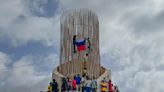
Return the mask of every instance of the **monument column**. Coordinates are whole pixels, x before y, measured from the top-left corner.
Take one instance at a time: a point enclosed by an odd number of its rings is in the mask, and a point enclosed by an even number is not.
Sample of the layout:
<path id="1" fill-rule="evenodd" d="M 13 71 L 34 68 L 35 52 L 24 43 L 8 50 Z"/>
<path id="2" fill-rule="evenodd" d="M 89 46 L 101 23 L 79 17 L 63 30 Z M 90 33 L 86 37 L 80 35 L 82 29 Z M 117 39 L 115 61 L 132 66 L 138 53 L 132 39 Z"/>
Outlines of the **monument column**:
<path id="1" fill-rule="evenodd" d="M 61 79 L 64 77 L 68 77 L 72 78 L 77 74 L 90 76 L 88 77 L 91 78 L 95 77 L 97 81 L 97 82 L 99 85 L 101 81 L 105 79 L 107 81 L 111 80 L 111 71 L 104 68 L 105 67 L 100 66 L 100 60 L 99 41 L 99 23 L 97 15 L 89 10 L 85 9 L 79 9 L 77 10 L 73 10 L 65 12 L 63 14 L 61 17 L 60 23 L 61 27 L 60 36 L 60 57 L 59 66 L 53 70 L 52 77 L 52 79 L 54 79 L 58 82 L 59 86 L 59 90 L 61 90 Z M 99 92 L 100 92 L 99 86 L 97 90 Z"/>
<path id="2" fill-rule="evenodd" d="M 100 63 L 99 44 L 99 24 L 98 20 L 97 15 L 92 12 L 91 11 L 82 9 L 83 10 L 77 10 L 65 12 L 61 17 L 61 29 L 60 40 L 60 59 L 59 72 L 64 75 L 67 76 L 71 76 L 77 74 L 81 74 L 81 76 L 84 72 L 84 70 L 86 70 L 88 75 L 92 78 L 93 76 L 97 77 L 100 76 Z M 83 49 L 84 50 L 79 50 L 78 41 L 83 41 L 81 40 L 85 40 L 84 44 L 81 44 L 85 46 Z"/>

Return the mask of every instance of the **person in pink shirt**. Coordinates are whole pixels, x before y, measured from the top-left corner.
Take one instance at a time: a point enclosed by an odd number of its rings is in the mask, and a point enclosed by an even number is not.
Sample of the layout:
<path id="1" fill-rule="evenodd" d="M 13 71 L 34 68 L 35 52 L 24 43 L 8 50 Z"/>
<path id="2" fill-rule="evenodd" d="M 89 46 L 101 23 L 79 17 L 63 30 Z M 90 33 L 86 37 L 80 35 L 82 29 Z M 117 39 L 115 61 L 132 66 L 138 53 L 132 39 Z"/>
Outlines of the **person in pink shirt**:
<path id="1" fill-rule="evenodd" d="M 76 80 L 74 76 L 74 79 L 72 81 L 72 90 L 75 91 L 76 91 Z"/>
<path id="2" fill-rule="evenodd" d="M 113 92 L 113 85 L 110 79 L 108 83 L 109 88 L 109 92 Z"/>

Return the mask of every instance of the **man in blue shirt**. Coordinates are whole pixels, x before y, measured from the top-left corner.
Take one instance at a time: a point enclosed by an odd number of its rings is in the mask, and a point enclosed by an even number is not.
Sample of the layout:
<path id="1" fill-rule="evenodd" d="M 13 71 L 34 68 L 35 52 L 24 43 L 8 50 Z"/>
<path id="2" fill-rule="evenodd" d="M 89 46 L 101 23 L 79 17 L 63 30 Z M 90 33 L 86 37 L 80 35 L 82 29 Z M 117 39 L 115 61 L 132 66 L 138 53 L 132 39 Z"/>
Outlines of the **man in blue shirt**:
<path id="1" fill-rule="evenodd" d="M 78 91 L 80 91 L 80 89 L 81 79 L 80 74 L 78 74 L 75 79 L 76 81 Z"/>

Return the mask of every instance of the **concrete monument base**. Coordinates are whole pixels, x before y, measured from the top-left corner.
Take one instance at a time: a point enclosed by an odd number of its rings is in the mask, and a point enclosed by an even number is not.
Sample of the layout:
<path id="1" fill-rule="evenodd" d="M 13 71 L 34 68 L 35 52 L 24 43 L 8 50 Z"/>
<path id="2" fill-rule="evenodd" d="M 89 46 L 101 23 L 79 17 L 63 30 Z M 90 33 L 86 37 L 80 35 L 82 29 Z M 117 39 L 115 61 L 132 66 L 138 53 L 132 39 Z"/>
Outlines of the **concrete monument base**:
<path id="1" fill-rule="evenodd" d="M 101 81 L 105 79 L 106 81 L 111 80 L 111 71 L 106 69 L 103 67 L 101 67 L 101 75 L 96 79 L 98 84 L 98 88 L 97 91 L 100 92 L 100 85 L 99 85 Z M 55 79 L 57 82 L 59 86 L 59 92 L 60 92 L 61 88 L 62 80 L 61 80 L 64 76 L 65 78 L 65 76 L 58 72 L 58 67 L 54 69 L 52 75 L 52 79 Z"/>

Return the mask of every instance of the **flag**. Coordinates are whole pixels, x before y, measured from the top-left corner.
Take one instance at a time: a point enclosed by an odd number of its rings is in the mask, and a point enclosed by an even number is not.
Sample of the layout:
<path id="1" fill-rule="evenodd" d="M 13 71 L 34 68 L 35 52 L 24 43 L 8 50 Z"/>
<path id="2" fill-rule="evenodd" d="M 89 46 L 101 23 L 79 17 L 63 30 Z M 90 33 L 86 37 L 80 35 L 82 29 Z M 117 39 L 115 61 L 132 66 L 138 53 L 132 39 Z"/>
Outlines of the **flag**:
<path id="1" fill-rule="evenodd" d="M 86 50 L 85 41 L 85 39 L 78 39 L 80 40 L 76 40 L 76 44 L 78 51 L 81 51 Z"/>

